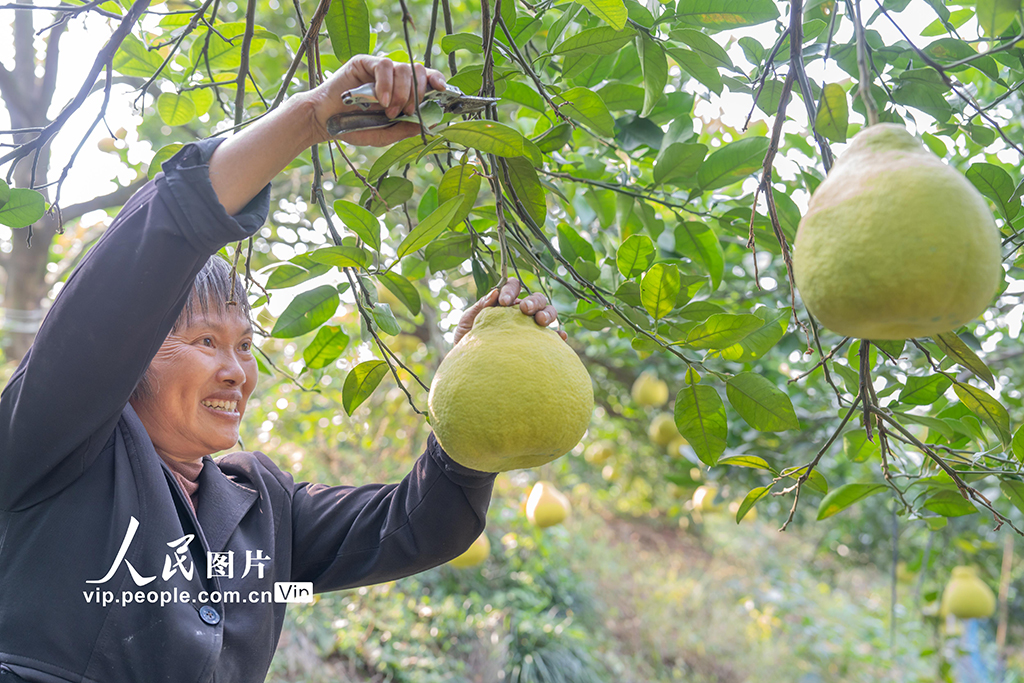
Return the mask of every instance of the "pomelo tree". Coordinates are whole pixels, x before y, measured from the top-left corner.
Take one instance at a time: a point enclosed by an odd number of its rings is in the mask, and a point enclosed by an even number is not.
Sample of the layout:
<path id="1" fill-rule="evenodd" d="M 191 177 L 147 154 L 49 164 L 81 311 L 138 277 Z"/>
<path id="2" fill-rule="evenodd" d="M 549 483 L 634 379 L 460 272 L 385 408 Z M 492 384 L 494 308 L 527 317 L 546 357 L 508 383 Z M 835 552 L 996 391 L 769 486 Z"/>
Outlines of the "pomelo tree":
<path id="1" fill-rule="evenodd" d="M 151 161 L 133 166 L 143 180 L 187 141 L 244 125 L 322 79 L 352 55 L 367 52 L 427 62 L 465 92 L 501 98 L 481 118 L 450 120 L 382 151 L 321 144 L 293 163 L 275 183 L 274 211 L 257 238 L 225 250 L 249 285 L 268 350 L 263 370 L 305 389 L 341 387 L 328 411 L 352 413 L 381 386 L 400 386 L 414 410 L 425 414 L 426 391 L 455 314 L 508 276 L 548 295 L 593 378 L 601 436 L 629 433 L 642 440 L 657 409 L 634 406 L 628 390 L 643 370 L 668 381 L 674 424 L 692 449 L 693 462 L 652 451 L 647 463 L 629 463 L 653 488 L 697 486 L 690 472 L 698 465 L 744 488 L 738 519 L 763 500 L 784 501 L 783 528 L 803 509 L 823 520 L 863 501 L 890 499 L 894 516 L 936 530 L 954 518 L 958 535 L 1024 528 L 1022 369 L 1019 249 L 1024 226 L 1020 87 L 1024 84 L 1024 23 L 1019 2 L 857 1 L 686 0 L 644 4 L 629 0 L 529 3 L 522 0 L 402 0 L 399 5 L 343 0 L 282 4 L 278 0 L 131 2 L 104 1 L 50 10 L 0 10 L 50 37 L 87 12 L 106 16 L 110 35 L 81 86 L 51 123 L 24 125 L 14 114 L 20 91 L 0 72 L 12 124 L 0 156 L 9 184 L 0 186 L 0 222 L 13 230 L 3 249 L 24 241 L 30 225 L 61 220 L 58 190 L 76 171 L 29 172 L 88 98 L 128 93 L 141 113 L 137 133 L 157 150 Z M 822 328 L 803 306 L 791 276 L 792 246 L 807 201 L 867 117 L 866 101 L 878 120 L 906 125 L 930 150 L 968 178 L 989 201 L 1002 237 L 1005 282 L 982 317 L 955 331 L 907 341 L 848 339 Z M 21 246 L 1 260 L 10 293 L 21 276 L 12 264 L 24 255 Z"/>

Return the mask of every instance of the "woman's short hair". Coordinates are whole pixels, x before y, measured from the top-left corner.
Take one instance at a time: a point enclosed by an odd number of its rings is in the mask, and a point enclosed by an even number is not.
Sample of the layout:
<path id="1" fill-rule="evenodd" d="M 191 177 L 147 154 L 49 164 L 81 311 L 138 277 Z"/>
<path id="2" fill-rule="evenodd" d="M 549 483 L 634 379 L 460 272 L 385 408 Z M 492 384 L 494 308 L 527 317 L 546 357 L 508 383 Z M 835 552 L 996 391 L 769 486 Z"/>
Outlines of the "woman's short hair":
<path id="1" fill-rule="evenodd" d="M 249 319 L 251 311 L 242 276 L 235 272 L 231 264 L 219 255 L 213 254 L 195 277 L 190 295 L 170 331 L 175 333 L 191 325 L 195 320 L 208 316 L 212 310 L 217 314 L 235 313 Z M 144 399 L 151 395 L 152 389 L 147 369 L 133 391 L 131 400 Z"/>

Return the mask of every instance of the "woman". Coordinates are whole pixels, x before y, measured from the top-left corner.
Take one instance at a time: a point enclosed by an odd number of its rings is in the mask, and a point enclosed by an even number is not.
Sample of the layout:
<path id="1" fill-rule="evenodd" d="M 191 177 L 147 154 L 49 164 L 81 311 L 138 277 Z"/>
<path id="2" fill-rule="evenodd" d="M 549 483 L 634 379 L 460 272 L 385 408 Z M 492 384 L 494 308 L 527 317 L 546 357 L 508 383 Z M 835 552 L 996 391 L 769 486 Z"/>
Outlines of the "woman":
<path id="1" fill-rule="evenodd" d="M 341 92 L 370 82 L 389 117 L 414 110 L 413 77 L 419 93 L 445 86 L 440 73 L 363 55 L 350 61 L 334 77 L 231 138 L 188 144 L 130 201 L 67 282 L 45 320 L 33 346 L 0 397 L 0 681 L 119 683 L 218 681 L 237 683 L 264 681 L 280 634 L 287 600 L 308 599 L 307 588 L 320 592 L 393 580 L 440 564 L 463 552 L 483 529 L 494 476 L 457 465 L 431 437 L 411 473 L 399 484 L 352 487 L 297 484 L 262 453 L 235 453 L 213 460 L 209 454 L 232 447 L 257 374 L 246 306 L 226 304 L 232 281 L 228 266 L 209 257 L 224 245 L 251 236 L 263 225 L 269 206 L 270 180 L 309 145 L 327 140 L 326 120 L 342 110 Z M 460 321 L 456 337 L 465 333 L 482 307 L 516 303 L 541 326 L 555 322 L 555 310 L 537 293 L 517 302 L 520 284 L 512 281 L 475 304 Z M 350 134 L 343 139 L 354 144 L 385 145 L 418 132 L 412 123 Z"/>

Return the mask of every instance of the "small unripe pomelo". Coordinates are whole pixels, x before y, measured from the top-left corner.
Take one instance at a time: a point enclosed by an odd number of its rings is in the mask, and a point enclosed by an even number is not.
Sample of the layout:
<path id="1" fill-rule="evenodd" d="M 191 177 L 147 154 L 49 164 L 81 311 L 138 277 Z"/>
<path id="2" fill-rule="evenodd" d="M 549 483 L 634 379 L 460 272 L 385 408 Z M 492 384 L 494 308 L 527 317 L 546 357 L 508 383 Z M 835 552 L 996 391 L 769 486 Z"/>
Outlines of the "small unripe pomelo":
<path id="1" fill-rule="evenodd" d="M 716 486 L 710 485 L 702 485 L 695 490 L 691 500 L 693 505 L 693 509 L 702 512 L 714 512 L 719 511 L 722 507 L 721 502 L 715 503 L 718 496 L 718 490 Z"/>
<path id="2" fill-rule="evenodd" d="M 477 316 L 473 327 L 443 360 L 433 379 L 428 400 L 431 423 L 440 446 L 457 462 L 478 471 L 499 472 L 541 465 L 565 454 L 577 444 L 587 429 L 593 409 L 593 391 L 590 376 L 576 354 L 555 331 L 537 325 L 532 316 L 523 315 L 519 307 L 487 307 Z"/>
<path id="3" fill-rule="evenodd" d="M 859 132 L 813 195 L 797 232 L 793 255 L 795 283 L 806 306 L 827 328 L 844 336 L 883 340 L 931 336 L 955 329 L 982 314 L 996 292 L 1002 275 L 999 234 L 985 199 L 965 177 L 929 151 L 900 124 L 877 124 Z"/>
<path id="4" fill-rule="evenodd" d="M 611 441 L 603 440 L 592 443 L 588 446 L 584 453 L 584 457 L 587 462 L 593 464 L 602 464 L 608 460 L 614 453 L 614 445 Z"/>
<path id="5" fill-rule="evenodd" d="M 532 488 L 526 503 L 526 514 L 529 521 L 536 526 L 544 528 L 558 524 L 566 519 L 571 509 L 568 499 L 549 482 L 539 481 Z"/>
<path id="6" fill-rule="evenodd" d="M 944 589 L 940 606 L 940 615 L 952 614 L 959 619 L 982 618 L 989 617 L 994 613 L 996 604 L 995 596 L 989 587 L 977 576 L 973 567 L 958 566 L 953 568 L 951 580 Z"/>
<path id="7" fill-rule="evenodd" d="M 480 564 L 486 559 L 490 552 L 490 544 L 485 532 L 481 534 L 464 553 L 449 561 L 449 565 L 458 568 L 467 568 L 476 566 Z"/>
<path id="8" fill-rule="evenodd" d="M 666 446 L 675 439 L 681 436 L 676 427 L 673 415 L 669 413 L 659 413 L 652 421 L 649 426 L 648 431 L 649 436 L 658 446 Z"/>
<path id="9" fill-rule="evenodd" d="M 665 404 L 668 399 L 669 392 L 667 384 L 663 381 L 659 379 L 652 373 L 645 371 L 636 379 L 631 389 L 631 395 L 635 403 L 640 406 L 646 406 L 659 407 Z"/>
<path id="10" fill-rule="evenodd" d="M 674 458 L 683 458 L 683 448 L 689 446 L 689 442 L 681 435 L 673 439 L 666 448 L 669 455 Z"/>

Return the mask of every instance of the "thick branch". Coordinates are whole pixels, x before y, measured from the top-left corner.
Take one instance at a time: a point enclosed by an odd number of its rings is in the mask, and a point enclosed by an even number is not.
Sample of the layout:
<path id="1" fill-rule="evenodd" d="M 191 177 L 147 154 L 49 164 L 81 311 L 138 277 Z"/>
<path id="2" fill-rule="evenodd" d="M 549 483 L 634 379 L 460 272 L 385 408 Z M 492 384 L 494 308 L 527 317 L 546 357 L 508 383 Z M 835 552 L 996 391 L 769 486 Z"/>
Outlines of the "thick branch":
<path id="1" fill-rule="evenodd" d="M 62 211 L 63 217 L 66 222 L 74 221 L 89 212 L 121 206 L 148 181 L 144 178 L 137 181 L 126 187 L 120 187 L 113 192 L 84 202 L 72 205 Z"/>
<path id="2" fill-rule="evenodd" d="M 68 103 L 52 123 L 47 125 L 36 138 L 22 145 L 0 158 L 0 165 L 22 158 L 45 145 L 60 129 L 64 124 L 82 105 L 89 94 L 102 69 L 111 62 L 116 51 L 150 3 L 150 0 L 137 0 L 122 20 L 106 44 L 99 52 L 83 84 L 72 101 Z M 14 164 L 13 163 L 9 175 L 13 174 Z"/>

